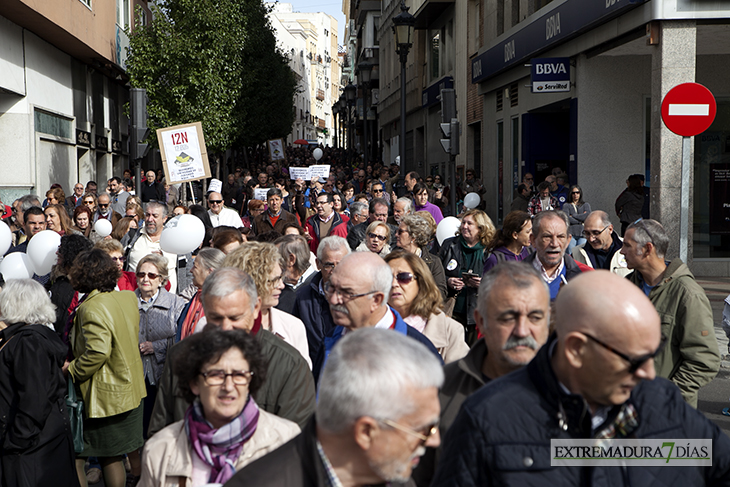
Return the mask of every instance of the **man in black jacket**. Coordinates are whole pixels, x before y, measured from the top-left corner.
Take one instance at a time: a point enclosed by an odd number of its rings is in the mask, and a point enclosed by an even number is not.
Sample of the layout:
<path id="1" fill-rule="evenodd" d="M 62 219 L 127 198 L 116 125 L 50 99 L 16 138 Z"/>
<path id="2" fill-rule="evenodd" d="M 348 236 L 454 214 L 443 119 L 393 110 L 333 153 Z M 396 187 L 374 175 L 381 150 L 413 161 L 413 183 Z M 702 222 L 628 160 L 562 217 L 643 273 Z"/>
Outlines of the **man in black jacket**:
<path id="1" fill-rule="evenodd" d="M 564 287 L 555 303 L 555 334 L 526 367 L 487 384 L 466 401 L 445 439 L 442 456 L 433 486 L 546 485 L 574 486 L 655 485 L 719 485 L 730 477 L 730 439 L 714 424 L 686 403 L 675 384 L 656 376 L 653 358 L 661 351 L 663 342 L 659 315 L 641 290 L 623 278 L 603 270 L 583 274 Z M 578 439 L 652 439 L 660 443 L 688 439 L 712 440 L 711 467 L 683 464 L 681 468 L 667 468 L 665 458 L 651 466 L 610 466 L 599 464 L 552 467 L 551 440 L 574 440 Z"/>
<path id="2" fill-rule="evenodd" d="M 241 470 L 226 485 L 230 487 L 246 486 L 269 487 L 308 487 L 380 485 L 387 482 L 391 486 L 414 485 L 410 479 L 411 471 L 427 446 L 436 447 L 440 441 L 438 430 L 439 407 L 437 393 L 443 381 L 443 374 L 438 359 L 430 354 L 423 345 L 394 331 L 377 329 L 363 329 L 348 333 L 333 351 L 324 370 L 318 394 L 316 416 L 299 436 Z"/>

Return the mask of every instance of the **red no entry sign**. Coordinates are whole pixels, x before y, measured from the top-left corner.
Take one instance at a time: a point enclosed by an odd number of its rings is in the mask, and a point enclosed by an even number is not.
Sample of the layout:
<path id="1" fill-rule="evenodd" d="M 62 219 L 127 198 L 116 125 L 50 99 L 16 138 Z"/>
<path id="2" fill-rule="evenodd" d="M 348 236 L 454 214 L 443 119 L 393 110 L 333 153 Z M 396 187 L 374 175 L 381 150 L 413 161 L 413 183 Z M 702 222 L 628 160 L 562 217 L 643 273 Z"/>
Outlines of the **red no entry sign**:
<path id="1" fill-rule="evenodd" d="M 714 96 L 705 86 L 695 83 L 685 83 L 675 87 L 669 91 L 663 100 L 661 110 L 662 118 L 667 128 L 676 134 L 687 137 L 697 135 L 708 129 L 716 117 L 716 102 Z"/>

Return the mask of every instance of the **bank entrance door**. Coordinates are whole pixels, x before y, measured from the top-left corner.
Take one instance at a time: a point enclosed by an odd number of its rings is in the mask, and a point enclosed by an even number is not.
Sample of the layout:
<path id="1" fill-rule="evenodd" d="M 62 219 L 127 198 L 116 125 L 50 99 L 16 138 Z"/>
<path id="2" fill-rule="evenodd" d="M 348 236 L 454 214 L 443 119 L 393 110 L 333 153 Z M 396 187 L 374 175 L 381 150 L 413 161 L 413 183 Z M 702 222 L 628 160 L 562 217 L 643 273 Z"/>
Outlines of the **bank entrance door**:
<path id="1" fill-rule="evenodd" d="M 533 174 L 535 185 L 541 182 L 554 171 L 568 174 L 569 184 L 575 184 L 577 178 L 575 157 L 577 144 L 577 99 L 566 99 L 536 109 L 522 115 L 523 132 L 522 137 L 522 151 L 524 164 L 522 174 L 529 172 Z"/>

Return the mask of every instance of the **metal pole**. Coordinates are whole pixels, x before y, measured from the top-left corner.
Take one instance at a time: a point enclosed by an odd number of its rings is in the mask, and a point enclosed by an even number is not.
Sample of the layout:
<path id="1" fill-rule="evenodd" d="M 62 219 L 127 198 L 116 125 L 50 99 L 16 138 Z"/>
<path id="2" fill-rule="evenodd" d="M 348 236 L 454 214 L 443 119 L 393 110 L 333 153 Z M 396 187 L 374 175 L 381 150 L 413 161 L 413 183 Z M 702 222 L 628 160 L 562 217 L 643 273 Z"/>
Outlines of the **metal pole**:
<path id="1" fill-rule="evenodd" d="M 363 96 L 364 113 L 363 122 L 364 154 L 364 161 L 366 168 L 369 162 L 368 149 L 368 110 L 367 97 L 368 87 L 366 83 L 363 83 L 364 97 Z"/>
<path id="2" fill-rule="evenodd" d="M 682 146 L 681 186 L 680 230 L 680 245 L 679 256 L 684 263 L 687 263 L 688 250 L 689 218 L 689 197 L 690 171 L 691 141 L 690 137 L 683 137 Z"/>
<path id="3" fill-rule="evenodd" d="M 403 47 L 400 54 L 401 68 L 401 125 L 399 149 L 400 155 L 400 170 L 402 175 L 406 175 L 407 171 L 405 160 L 406 116 L 406 69 L 407 53 Z"/>

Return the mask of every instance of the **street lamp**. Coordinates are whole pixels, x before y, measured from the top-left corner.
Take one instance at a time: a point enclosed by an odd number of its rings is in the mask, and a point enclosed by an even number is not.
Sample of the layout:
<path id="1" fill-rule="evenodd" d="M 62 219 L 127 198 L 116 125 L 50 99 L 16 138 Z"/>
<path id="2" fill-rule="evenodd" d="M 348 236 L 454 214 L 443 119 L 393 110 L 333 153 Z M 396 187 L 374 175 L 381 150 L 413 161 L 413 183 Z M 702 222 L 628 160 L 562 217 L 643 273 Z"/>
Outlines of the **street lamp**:
<path id="1" fill-rule="evenodd" d="M 368 114 L 369 110 L 368 97 L 368 90 L 371 82 L 372 64 L 367 62 L 362 62 L 358 64 L 359 79 L 363 87 L 364 125 L 363 129 L 364 147 L 364 163 L 366 167 L 369 162 L 369 149 L 368 126 Z"/>
<path id="2" fill-rule="evenodd" d="M 332 107 L 333 120 L 334 138 L 334 147 L 338 149 L 338 125 L 337 118 L 339 110 L 339 103 L 335 102 Z"/>
<path id="3" fill-rule="evenodd" d="M 353 104 L 356 97 L 357 91 L 356 86 L 349 82 L 344 89 L 347 108 L 347 120 L 348 142 L 348 149 L 350 153 L 353 145 L 353 136 L 351 128 L 351 108 Z"/>
<path id="4" fill-rule="evenodd" d="M 400 57 L 401 67 L 401 130 L 399 147 L 401 167 L 402 172 L 406 170 L 405 161 L 406 114 L 406 65 L 408 53 L 412 45 L 412 36 L 416 21 L 416 18 L 408 12 L 409 7 L 406 7 L 404 0 L 401 0 L 401 12 L 392 19 L 395 38 L 396 52 Z"/>

